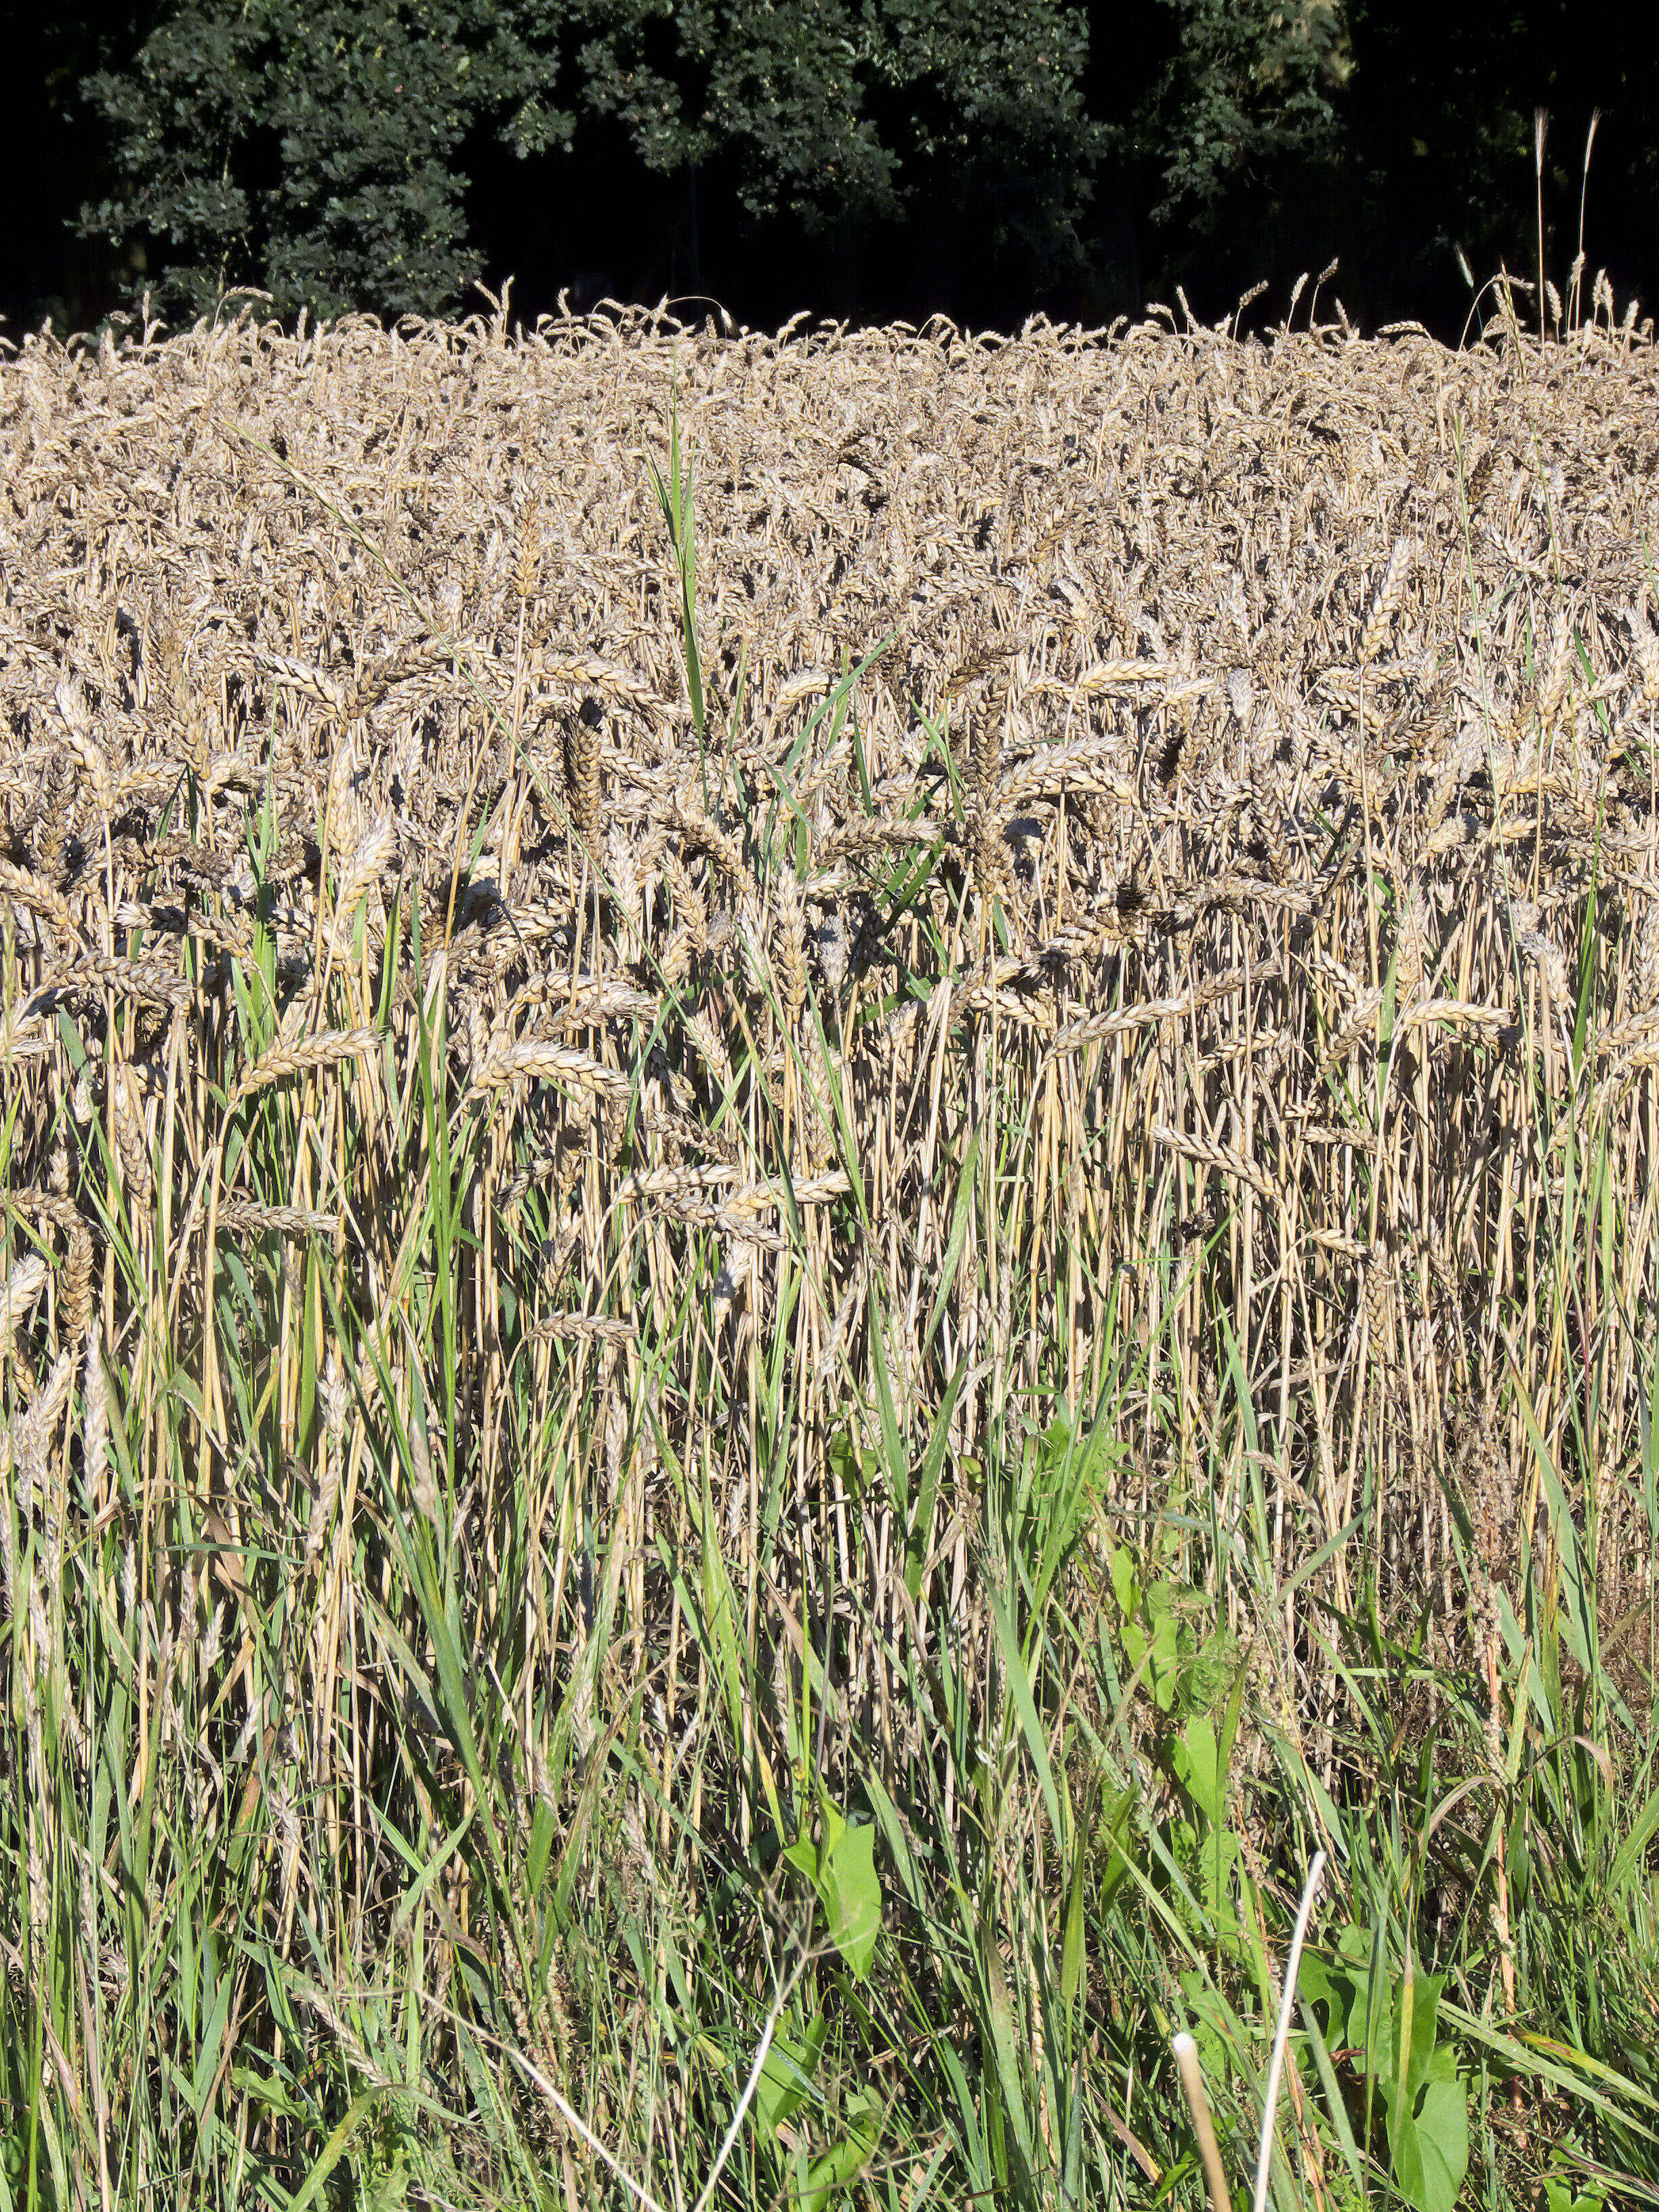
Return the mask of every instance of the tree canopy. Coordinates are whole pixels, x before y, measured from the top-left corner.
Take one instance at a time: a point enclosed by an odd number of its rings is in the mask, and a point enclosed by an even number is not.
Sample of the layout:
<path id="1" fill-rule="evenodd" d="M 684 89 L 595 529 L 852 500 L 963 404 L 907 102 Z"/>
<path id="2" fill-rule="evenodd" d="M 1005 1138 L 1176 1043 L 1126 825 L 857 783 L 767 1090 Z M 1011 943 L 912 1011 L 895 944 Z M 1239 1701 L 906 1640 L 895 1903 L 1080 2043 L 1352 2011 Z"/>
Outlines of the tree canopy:
<path id="1" fill-rule="evenodd" d="M 237 287 L 267 294 L 276 313 L 453 313 L 477 279 L 520 273 L 520 305 L 546 307 L 561 281 L 586 291 L 710 290 L 750 320 L 798 306 L 1009 319 L 1032 307 L 1103 316 L 1181 281 L 1215 313 L 1258 275 L 1279 283 L 1338 252 L 1349 295 L 1364 311 L 1455 321 L 1469 302 L 1458 253 L 1480 277 L 1536 261 L 1533 110 L 1552 110 L 1544 183 L 1547 262 L 1561 283 L 1577 243 L 1582 149 L 1593 105 L 1603 112 L 1589 191 L 1585 251 L 1624 289 L 1653 274 L 1659 227 L 1659 104 L 1651 25 L 1555 0 L 1519 16 L 1488 0 L 1435 15 L 1414 0 L 153 0 L 142 20 L 98 0 L 94 12 L 19 21 L 20 51 L 47 79 L 36 130 L 58 135 L 27 173 L 46 178 L 50 222 L 82 241 L 66 287 L 104 306 L 144 290 L 171 319 L 209 311 Z M 17 265 L 46 268 L 46 250 L 25 240 Z"/>
<path id="2" fill-rule="evenodd" d="M 570 118 L 549 105 L 546 76 L 506 9 L 493 4 L 430 4 L 430 0 L 187 0 L 166 10 L 124 69 L 103 69 L 87 80 L 87 98 L 108 127 L 115 189 L 82 215 L 85 230 L 115 241 L 139 234 L 153 243 L 152 286 L 160 305 L 191 314 L 210 310 L 229 287 L 258 287 L 285 316 L 304 305 L 322 316 L 369 304 L 392 313 L 440 312 L 457 301 L 478 263 L 465 219 L 461 149 L 481 113 L 506 111 L 526 145 L 570 131 Z"/>
<path id="3" fill-rule="evenodd" d="M 285 315 L 304 304 L 325 315 L 355 304 L 429 313 L 454 307 L 483 258 L 467 225 L 465 151 L 483 131 L 524 159 L 573 151 L 580 124 L 614 118 L 644 169 L 665 176 L 720 166 L 748 216 L 790 221 L 810 236 L 835 226 L 902 218 L 930 169 L 1006 186 L 1005 227 L 1056 266 L 1073 257 L 1098 133 L 1084 112 L 1079 85 L 1088 24 L 1072 0 L 908 0 L 854 9 L 813 0 L 325 0 L 320 9 L 290 0 L 186 0 L 166 9 L 126 62 L 89 76 L 86 97 L 109 134 L 112 189 L 82 211 L 83 231 L 116 244 L 143 237 L 154 295 L 170 309 L 201 313 L 232 286 L 258 286 Z M 563 191 L 580 192 L 583 179 L 567 161 Z"/>

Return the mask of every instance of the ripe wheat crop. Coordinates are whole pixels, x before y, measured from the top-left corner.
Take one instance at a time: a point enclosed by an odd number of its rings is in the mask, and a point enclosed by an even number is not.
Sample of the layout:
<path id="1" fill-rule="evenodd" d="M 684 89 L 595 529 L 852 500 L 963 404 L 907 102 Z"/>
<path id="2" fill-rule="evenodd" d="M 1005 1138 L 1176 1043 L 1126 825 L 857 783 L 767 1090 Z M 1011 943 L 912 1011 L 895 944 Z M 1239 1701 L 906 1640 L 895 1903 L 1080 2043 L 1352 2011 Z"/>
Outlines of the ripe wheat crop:
<path id="1" fill-rule="evenodd" d="M 1294 1800 L 1310 1838 L 1364 1757 L 1323 1625 L 1369 1613 L 1493 1695 L 1401 1689 L 1403 1736 L 1464 1729 L 1483 1761 L 1534 1565 L 1576 1561 L 1635 1706 L 1652 1574 L 1643 1500 L 1653 1382 L 1655 1065 L 1659 1062 L 1659 374 L 1652 346 L 1608 317 L 1545 350 L 1505 319 L 1472 352 L 1322 325 L 1248 342 L 1191 325 L 972 341 L 950 329 L 726 337 L 653 318 L 286 333 L 244 323 L 70 352 L 34 338 L 0 365 L 0 916 L 3 916 L 3 1567 L 10 1630 L 7 2078 L 45 2099 L 45 2162 L 126 2197 L 166 2151 L 204 2192 L 296 2189 L 366 2089 L 400 2112 L 349 2155 L 500 2197 L 548 2172 L 574 2204 L 611 2186 L 596 2142 L 672 2195 L 676 2153 L 734 2101 L 775 1986 L 769 1947 L 804 1906 L 776 1853 L 851 1806 L 879 1832 L 890 2006 L 883 2051 L 824 2071 L 802 2118 L 761 2090 L 745 2186 L 787 2190 L 793 2129 L 925 2199 L 1069 2171 L 1066 2113 L 1085 2092 L 1042 1967 L 1112 1789 L 1157 1810 L 1158 1677 L 1131 1679 L 1137 1590 L 1203 1589 L 1210 1635 L 1249 1675 L 1237 1786 Z M 973 2051 L 1010 2117 L 985 2136 L 899 2045 L 920 2020 Z M 731 1984 L 695 2034 L 669 1954 L 714 1930 Z M 1116 2113 L 1106 2067 L 1079 2142 L 1162 2166 Z M 822 1917 L 788 1998 L 830 1986 Z M 955 1870 L 982 1903 L 934 1952 Z M 1516 2003 L 1503 1850 L 1489 1904 Z"/>

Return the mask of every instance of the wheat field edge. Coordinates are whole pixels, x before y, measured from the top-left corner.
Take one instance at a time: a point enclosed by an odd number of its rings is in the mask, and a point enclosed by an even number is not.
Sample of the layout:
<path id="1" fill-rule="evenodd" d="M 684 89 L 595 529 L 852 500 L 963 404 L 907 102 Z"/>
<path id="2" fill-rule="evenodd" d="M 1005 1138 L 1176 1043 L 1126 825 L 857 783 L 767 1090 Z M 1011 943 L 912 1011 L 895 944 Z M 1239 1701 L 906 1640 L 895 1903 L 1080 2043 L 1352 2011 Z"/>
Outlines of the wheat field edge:
<path id="1" fill-rule="evenodd" d="M 1656 1516 L 1654 1073 L 1659 1064 L 1659 373 L 1651 341 L 1606 317 L 1545 348 L 1503 319 L 1457 354 L 1407 328 L 1371 341 L 1306 315 L 1262 340 L 1158 319 L 1115 331 L 720 333 L 653 318 L 285 332 L 244 321 L 0 360 L 0 851 L 5 1686 L 3 2107 L 34 2202 L 353 2202 L 623 2203 L 629 2188 L 760 2204 L 1151 2202 L 1188 2152 L 1161 2043 L 1184 2018 L 1248 2108 L 1273 1949 L 1312 1850 L 1332 1849 L 1363 1932 L 1348 1826 L 1386 1769 L 1463 1759 L 1395 1907 L 1441 1971 L 1510 2099 L 1482 2140 L 1506 2189 L 1577 2136 L 1576 2075 L 1525 2072 L 1532 1911 L 1553 1879 L 1535 1776 L 1582 1740 L 1610 1795 L 1646 1797 Z M 1275 2201 L 1357 2203 L 1402 2138 L 1367 2140 L 1304 2048 Z"/>

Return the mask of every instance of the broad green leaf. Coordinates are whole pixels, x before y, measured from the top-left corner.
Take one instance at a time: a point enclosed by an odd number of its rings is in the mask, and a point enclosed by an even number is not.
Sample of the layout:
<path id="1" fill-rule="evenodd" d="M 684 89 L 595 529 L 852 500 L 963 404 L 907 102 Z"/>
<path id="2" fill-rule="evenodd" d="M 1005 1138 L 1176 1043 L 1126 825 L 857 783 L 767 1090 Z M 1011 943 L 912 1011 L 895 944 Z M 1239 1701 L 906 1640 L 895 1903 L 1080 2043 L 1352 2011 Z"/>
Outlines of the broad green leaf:
<path id="1" fill-rule="evenodd" d="M 828 2027 L 827 2015 L 816 2014 L 799 2039 L 777 2033 L 768 2049 L 755 2099 L 755 2107 L 768 2141 L 775 2138 L 778 2124 L 789 2118 L 811 2093 L 813 2078 Z"/>
<path id="2" fill-rule="evenodd" d="M 799 2199 L 800 2212 L 828 2212 L 842 2191 L 848 2188 L 872 2158 L 878 2143 L 878 2106 L 869 2093 L 858 2093 L 848 2100 L 848 2132 L 830 2148 L 811 2164 Z"/>
<path id="3" fill-rule="evenodd" d="M 1172 1747 L 1171 1761 L 1177 1778 L 1211 1826 L 1218 1830 L 1225 1825 L 1226 1773 L 1214 1727 L 1207 1716 L 1194 1713 L 1188 1717 L 1182 1735 Z"/>
<path id="4" fill-rule="evenodd" d="M 1446 2077 L 1431 2080 L 1421 2093 L 1414 2113 L 1407 2119 L 1393 2144 L 1394 2179 L 1401 2195 L 1420 2212 L 1453 2212 L 1468 2164 L 1467 2100 L 1462 2083 L 1455 2075 L 1450 2051 L 1443 2051 Z"/>
<path id="5" fill-rule="evenodd" d="M 870 1823 L 850 1825 L 826 1798 L 819 1804 L 823 1833 L 817 1845 L 804 1836 L 785 1848 L 781 1856 L 811 1883 L 824 1913 L 828 1933 L 855 1978 L 864 1980 L 870 1972 L 881 1918 L 881 1892 L 873 1862 L 874 1828 Z"/>
<path id="6" fill-rule="evenodd" d="M 824 1806 L 824 1844 L 819 1870 L 819 1893 L 824 1904 L 830 1934 L 851 1972 L 860 1981 L 867 1977 L 872 1962 L 881 1916 L 880 1889 L 873 1863 L 874 1828 L 868 1823 L 848 1826 L 831 1806 Z"/>

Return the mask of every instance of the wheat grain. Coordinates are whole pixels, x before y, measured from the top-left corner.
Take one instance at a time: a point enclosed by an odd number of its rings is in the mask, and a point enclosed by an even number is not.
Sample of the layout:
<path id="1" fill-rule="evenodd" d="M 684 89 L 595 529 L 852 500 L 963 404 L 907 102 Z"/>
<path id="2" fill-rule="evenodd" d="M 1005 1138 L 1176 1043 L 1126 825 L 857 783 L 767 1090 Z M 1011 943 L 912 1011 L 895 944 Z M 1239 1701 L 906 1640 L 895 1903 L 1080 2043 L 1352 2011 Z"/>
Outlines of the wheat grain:
<path id="1" fill-rule="evenodd" d="M 195 995 L 195 988 L 189 980 L 153 963 L 128 960 L 89 951 L 79 954 L 69 966 L 47 969 L 40 986 L 45 991 L 105 990 L 169 1008 L 181 1008 L 188 1005 Z"/>
<path id="2" fill-rule="evenodd" d="M 9 860 L 0 859 L 0 890 L 32 913 L 51 921 L 66 944 L 79 949 L 82 941 L 80 928 L 68 903 L 52 886 L 38 875 Z"/>
<path id="3" fill-rule="evenodd" d="M 140 1079 L 134 1068 L 122 1064 L 111 1071 L 110 1092 L 113 1134 L 127 1191 L 138 1208 L 147 1212 L 154 1200 L 155 1184 L 150 1156 L 150 1144 Z"/>
<path id="4" fill-rule="evenodd" d="M 483 1060 L 473 1068 L 472 1086 L 477 1092 L 498 1088 L 521 1078 L 555 1080 L 599 1099 L 607 1105 L 625 1107 L 633 1091 L 629 1077 L 580 1052 L 538 1037 L 492 1036 Z"/>
<path id="5" fill-rule="evenodd" d="M 258 1059 L 231 1089 L 227 1103 L 227 1115 L 233 1115 L 251 1096 L 297 1074 L 319 1073 L 372 1051 L 380 1041 L 380 1031 L 370 1026 L 346 1030 L 329 1030 L 293 1042 L 280 1039 Z"/>
<path id="6" fill-rule="evenodd" d="M 25 1323 L 48 1278 L 46 1261 L 38 1254 L 28 1254 L 12 1266 L 0 1287 L 0 1334 L 9 1339 Z"/>
<path id="7" fill-rule="evenodd" d="M 283 1205 L 271 1205 L 233 1196 L 221 1199 L 216 1218 L 221 1231 L 253 1236 L 273 1232 L 293 1237 L 338 1235 L 341 1224 L 337 1216 L 323 1211 Z"/>
<path id="8" fill-rule="evenodd" d="M 579 841 L 597 855 L 601 833 L 601 797 L 599 731 L 602 717 L 596 701 L 584 701 L 579 711 L 563 717 L 562 726 L 562 758 L 565 796 L 572 827 Z"/>
<path id="9" fill-rule="evenodd" d="M 349 951 L 351 932 L 359 905 L 392 860 L 397 849 L 397 832 L 390 817 L 383 817 L 364 834 L 353 853 L 342 878 L 334 905 L 334 943 L 337 951 Z"/>
<path id="10" fill-rule="evenodd" d="M 1395 538 L 1369 612 L 1360 643 L 1358 659 L 1361 667 L 1367 667 L 1379 657 L 1397 608 L 1418 548 L 1404 537 Z"/>
<path id="11" fill-rule="evenodd" d="M 1281 1195 L 1264 1170 L 1235 1150 L 1210 1139 L 1174 1130 L 1159 1123 L 1148 1131 L 1152 1140 L 1205 1166 L 1215 1168 L 1233 1180 L 1245 1184 L 1271 1201 Z"/>
<path id="12" fill-rule="evenodd" d="M 89 1330 L 92 1315 L 92 1273 L 94 1249 L 91 1236 L 82 1223 L 76 1218 L 70 1231 L 68 1249 L 63 1271 L 59 1323 L 61 1340 L 70 1345 L 79 1344 Z"/>

